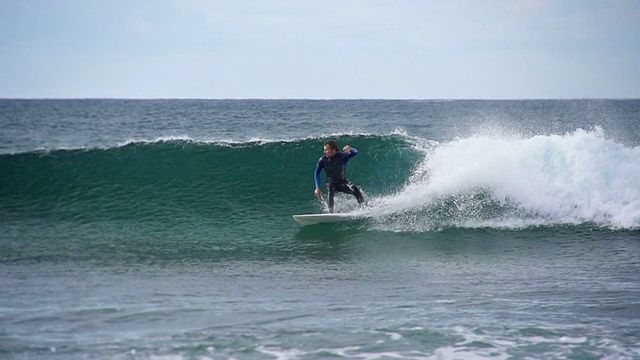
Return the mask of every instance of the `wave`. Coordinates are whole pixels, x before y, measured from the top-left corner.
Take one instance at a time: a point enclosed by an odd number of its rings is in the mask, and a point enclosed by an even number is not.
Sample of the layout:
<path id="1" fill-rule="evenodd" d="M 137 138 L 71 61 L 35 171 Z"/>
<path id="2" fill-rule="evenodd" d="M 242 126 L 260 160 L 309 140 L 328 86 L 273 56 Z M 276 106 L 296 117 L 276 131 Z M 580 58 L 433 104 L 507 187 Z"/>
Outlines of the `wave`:
<path id="1" fill-rule="evenodd" d="M 315 165 L 322 152 L 324 138 L 278 141 L 257 139 L 249 142 L 199 142 L 184 138 L 168 138 L 150 141 L 142 140 L 130 141 L 111 148 L 40 151 L 25 153 L 0 155 L 0 211 L 5 219 L 36 218 L 92 222 L 96 221 L 130 219 L 145 221 L 205 216 L 218 219 L 226 226 L 242 219 L 317 210 L 318 204 L 313 199 Z M 349 143 L 361 150 L 359 156 L 350 162 L 349 177 L 368 191 L 377 192 L 401 186 L 406 178 L 401 175 L 407 173 L 420 158 L 419 152 L 412 150 L 411 145 L 402 135 L 339 135 L 334 137 L 343 145 Z"/>
<path id="2" fill-rule="evenodd" d="M 476 135 L 441 143 L 408 135 L 400 130 L 388 135 L 354 134 L 334 134 L 340 145 L 350 144 L 361 151 L 349 164 L 348 177 L 362 188 L 370 206 L 359 211 L 353 198 L 339 193 L 337 204 L 338 211 L 358 211 L 367 215 L 366 228 L 371 230 L 423 232 L 452 227 L 474 228 L 479 227 L 518 229 L 526 227 L 588 224 L 609 229 L 638 229 L 640 224 L 640 148 L 625 146 L 607 138 L 601 128 L 555 135 L 519 136 L 501 135 Z M 65 220 L 86 223 L 109 221 L 160 222 L 191 222 L 206 218 L 221 227 L 236 227 L 288 218 L 291 214 L 323 211 L 323 204 L 313 198 L 313 171 L 326 137 L 299 139 L 252 139 L 248 141 L 197 141 L 183 137 L 150 140 L 133 140 L 108 148 L 40 151 L 0 155 L 0 214 L 5 222 L 26 219 Z"/>
<path id="3" fill-rule="evenodd" d="M 418 166 L 405 187 L 393 194 L 377 199 L 376 210 L 371 214 L 385 230 L 420 231 L 449 226 L 520 229 L 524 227 L 587 224 L 612 229 L 636 229 L 640 227 L 640 147 L 626 147 L 607 138 L 602 130 L 597 127 L 589 131 L 581 129 L 560 135 L 543 135 L 527 137 L 499 135 L 479 135 L 455 140 L 432 148 Z"/>

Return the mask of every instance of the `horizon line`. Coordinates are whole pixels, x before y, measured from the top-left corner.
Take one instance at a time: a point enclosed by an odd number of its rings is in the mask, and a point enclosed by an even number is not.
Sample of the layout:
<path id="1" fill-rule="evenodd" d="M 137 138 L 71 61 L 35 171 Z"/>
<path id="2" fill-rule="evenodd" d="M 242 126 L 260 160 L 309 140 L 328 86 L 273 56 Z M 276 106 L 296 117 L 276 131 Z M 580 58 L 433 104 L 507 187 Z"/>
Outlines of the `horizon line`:
<path id="1" fill-rule="evenodd" d="M 249 97 L 245 98 L 237 97 L 231 97 L 227 98 L 223 97 L 217 98 L 191 97 L 142 97 L 138 98 L 132 97 L 0 97 L 0 100 L 136 100 L 159 101 L 167 100 L 224 101 L 427 101 L 502 101 L 563 100 L 640 100 L 640 97 L 563 97 L 553 98 L 549 97 L 515 98 L 271 98 Z"/>

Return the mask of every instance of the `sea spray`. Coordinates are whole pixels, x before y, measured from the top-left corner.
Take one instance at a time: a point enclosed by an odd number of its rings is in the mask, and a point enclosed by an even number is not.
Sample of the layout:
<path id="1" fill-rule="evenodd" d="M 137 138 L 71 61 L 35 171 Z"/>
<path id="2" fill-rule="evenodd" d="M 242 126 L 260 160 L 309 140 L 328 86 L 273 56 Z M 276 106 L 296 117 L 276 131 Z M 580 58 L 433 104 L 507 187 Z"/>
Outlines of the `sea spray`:
<path id="1" fill-rule="evenodd" d="M 580 129 L 560 135 L 540 135 L 528 137 L 501 135 L 494 136 L 480 135 L 457 139 L 424 149 L 425 157 L 403 189 L 395 193 L 377 199 L 378 208 L 372 211 L 383 229 L 406 231 L 426 231 L 445 226 L 519 228 L 525 226 L 592 223 L 602 227 L 633 229 L 640 226 L 640 148 L 625 146 L 607 138 L 602 129 L 597 127 L 591 130 Z"/>

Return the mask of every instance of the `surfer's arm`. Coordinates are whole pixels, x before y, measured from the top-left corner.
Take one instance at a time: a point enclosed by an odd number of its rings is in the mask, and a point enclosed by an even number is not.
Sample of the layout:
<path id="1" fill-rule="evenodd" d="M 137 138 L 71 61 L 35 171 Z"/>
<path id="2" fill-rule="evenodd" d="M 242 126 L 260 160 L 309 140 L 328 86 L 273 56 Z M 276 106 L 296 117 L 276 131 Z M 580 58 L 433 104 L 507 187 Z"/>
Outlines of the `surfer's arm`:
<path id="1" fill-rule="evenodd" d="M 358 153 L 357 149 L 349 146 L 350 145 L 345 145 L 345 148 L 344 146 L 343 150 L 346 156 L 345 157 L 345 161 L 353 157 L 358 154 Z"/>
<path id="2" fill-rule="evenodd" d="M 320 187 L 320 173 L 321 171 L 324 167 L 324 163 L 321 158 L 316 167 L 316 169 L 314 175 L 315 183 L 316 187 L 314 193 L 317 198 L 321 198 L 322 191 Z"/>
<path id="3" fill-rule="evenodd" d="M 316 189 L 320 188 L 320 174 L 322 170 L 324 167 L 324 163 L 321 159 L 317 164 L 314 175 Z"/>

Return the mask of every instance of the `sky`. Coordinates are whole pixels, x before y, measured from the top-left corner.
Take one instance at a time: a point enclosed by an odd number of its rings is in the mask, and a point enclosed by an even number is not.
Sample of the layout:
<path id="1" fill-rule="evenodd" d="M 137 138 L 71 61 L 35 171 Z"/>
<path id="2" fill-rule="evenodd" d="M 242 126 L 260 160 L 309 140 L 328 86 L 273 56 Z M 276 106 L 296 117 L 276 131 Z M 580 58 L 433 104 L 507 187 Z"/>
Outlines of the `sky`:
<path id="1" fill-rule="evenodd" d="M 188 98 L 211 99 L 231 98 L 300 99 L 504 99 L 577 98 L 640 98 L 640 0 L 246 0 L 0 0 L 0 98 Z"/>

